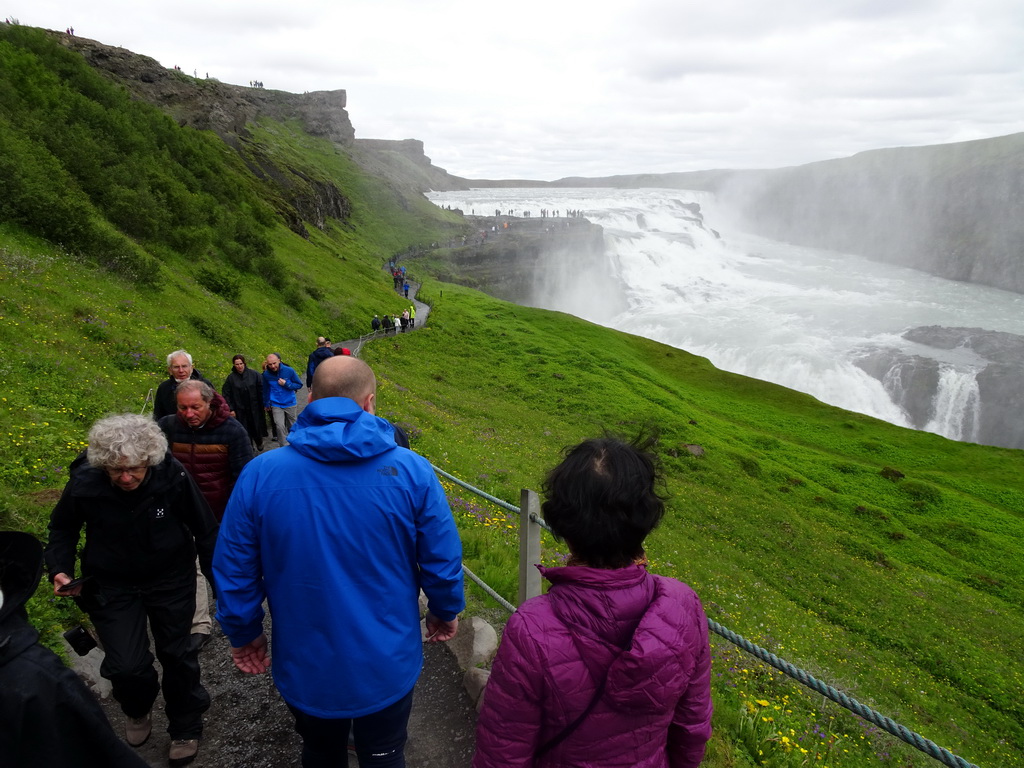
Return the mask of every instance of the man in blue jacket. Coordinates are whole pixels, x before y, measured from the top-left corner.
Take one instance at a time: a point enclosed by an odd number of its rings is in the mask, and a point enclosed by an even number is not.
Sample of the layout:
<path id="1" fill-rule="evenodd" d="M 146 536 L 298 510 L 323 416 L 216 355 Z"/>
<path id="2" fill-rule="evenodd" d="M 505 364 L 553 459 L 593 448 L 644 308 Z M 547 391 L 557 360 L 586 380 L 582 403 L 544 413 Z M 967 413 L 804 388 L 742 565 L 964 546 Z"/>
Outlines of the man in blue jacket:
<path id="1" fill-rule="evenodd" d="M 360 765 L 402 767 L 413 688 L 423 666 L 418 597 L 421 588 L 427 597 L 426 633 L 429 641 L 449 640 L 457 631 L 457 614 L 464 608 L 460 540 L 443 490 L 427 460 L 396 444 L 391 424 L 375 416 L 376 381 L 370 367 L 356 357 L 340 356 L 323 361 L 315 371 L 312 402 L 302 411 L 287 447 L 263 454 L 248 464 L 237 481 L 221 527 L 214 560 L 218 592 L 217 619 L 231 642 L 234 664 L 245 673 L 263 673 L 270 665 L 262 604 L 267 599 L 273 614 L 274 681 L 292 712 L 303 741 L 303 766 L 342 764 L 351 724 Z"/>
<path id="2" fill-rule="evenodd" d="M 281 446 L 288 445 L 288 435 L 296 420 L 297 408 L 296 392 L 302 388 L 302 382 L 293 368 L 282 363 L 280 356 L 272 352 L 267 356 L 263 373 L 263 393 L 265 410 L 270 411 L 276 428 L 278 441 Z"/>
<path id="3" fill-rule="evenodd" d="M 308 357 L 305 381 L 306 389 L 312 389 L 312 379 L 316 368 L 323 360 L 328 359 L 334 356 L 334 350 L 332 349 L 330 340 L 320 335 L 317 340 L 317 347 Z"/>

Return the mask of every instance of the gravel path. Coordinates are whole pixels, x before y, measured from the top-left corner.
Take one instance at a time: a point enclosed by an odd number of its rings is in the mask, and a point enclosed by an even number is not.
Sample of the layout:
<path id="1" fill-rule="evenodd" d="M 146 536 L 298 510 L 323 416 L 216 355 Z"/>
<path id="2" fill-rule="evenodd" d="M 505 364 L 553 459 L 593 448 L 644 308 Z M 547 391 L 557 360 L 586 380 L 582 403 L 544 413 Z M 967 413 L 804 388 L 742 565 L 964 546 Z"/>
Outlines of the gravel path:
<path id="1" fill-rule="evenodd" d="M 191 764 L 197 768 L 287 768 L 300 766 L 301 741 L 293 729 L 293 718 L 278 694 L 270 674 L 256 676 L 240 673 L 231 661 L 228 640 L 215 625 L 214 634 L 200 656 L 204 684 L 212 697 L 212 706 L 205 718 L 205 729 L 198 756 Z M 443 643 L 424 643 L 424 668 L 415 690 L 406 755 L 408 768 L 469 768 L 474 750 L 475 710 L 463 686 L 463 674 L 454 657 Z M 98 675 L 103 653 L 97 648 L 81 659 L 68 649 L 73 665 L 95 692 L 115 730 L 123 735 L 124 717 L 117 703 L 109 696 L 110 685 Z M 161 695 L 154 706 L 153 735 L 137 752 L 153 766 L 166 766 L 169 743 Z M 417 308 L 417 330 L 426 322 L 430 307 L 414 300 L 417 282 L 409 293 Z M 300 410 L 309 399 L 305 387 L 296 394 Z M 277 443 L 268 439 L 267 450 L 277 448 Z M 294 366 L 304 378 L 305 365 Z M 354 756 L 350 756 L 349 765 L 358 766 Z M 346 347 L 360 340 L 342 342 Z M 266 622 L 269 634 L 270 618 Z"/>
<path id="2" fill-rule="evenodd" d="M 192 764 L 198 768 L 285 768 L 300 766 L 301 741 L 293 729 L 293 718 L 274 687 L 271 675 L 246 675 L 237 670 L 231 660 L 227 638 L 215 627 L 213 637 L 200 655 L 204 685 L 212 697 L 212 705 L 205 717 L 205 729 L 198 756 Z M 442 643 L 424 643 L 425 665 L 415 690 L 406 755 L 409 768 L 469 768 L 474 747 L 475 710 L 462 684 L 463 673 L 451 652 Z M 83 658 L 71 655 L 79 672 L 101 698 L 100 703 L 117 732 L 123 734 L 124 718 L 119 706 L 109 694 L 109 684 L 97 675 L 103 653 L 96 648 Z M 154 706 L 153 735 L 137 752 L 152 766 L 166 766 L 169 742 L 161 695 Z M 349 766 L 357 766 L 355 758 L 350 756 Z"/>

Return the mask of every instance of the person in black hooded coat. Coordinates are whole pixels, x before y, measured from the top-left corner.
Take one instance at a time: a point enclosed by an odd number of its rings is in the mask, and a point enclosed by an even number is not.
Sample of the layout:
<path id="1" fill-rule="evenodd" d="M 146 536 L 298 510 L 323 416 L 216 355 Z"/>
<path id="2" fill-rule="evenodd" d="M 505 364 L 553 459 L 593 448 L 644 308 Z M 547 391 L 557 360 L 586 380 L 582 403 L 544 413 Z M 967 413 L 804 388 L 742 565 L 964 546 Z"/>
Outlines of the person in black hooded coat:
<path id="1" fill-rule="evenodd" d="M 231 415 L 244 426 L 257 451 L 263 451 L 263 442 L 268 433 L 263 401 L 262 378 L 260 373 L 248 367 L 244 355 L 236 354 L 232 359 L 233 368 L 223 383 L 221 393 L 231 409 Z"/>
<path id="2" fill-rule="evenodd" d="M 38 586 L 42 574 L 43 552 L 41 543 L 28 533 L 0 531 L 0 757 L 3 765 L 10 768 L 36 768 L 40 766 L 60 766 L 64 768 L 147 768 L 148 764 L 117 736 L 95 697 L 76 674 L 64 665 L 54 653 L 39 644 L 39 634 L 29 623 L 25 604 Z"/>

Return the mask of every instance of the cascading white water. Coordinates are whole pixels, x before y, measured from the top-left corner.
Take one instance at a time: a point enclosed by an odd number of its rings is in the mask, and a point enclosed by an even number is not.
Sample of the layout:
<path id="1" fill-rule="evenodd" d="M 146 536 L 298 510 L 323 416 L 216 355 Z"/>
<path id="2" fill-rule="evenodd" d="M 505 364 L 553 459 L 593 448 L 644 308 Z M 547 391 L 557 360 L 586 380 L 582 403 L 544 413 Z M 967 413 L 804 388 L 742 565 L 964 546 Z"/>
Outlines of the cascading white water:
<path id="1" fill-rule="evenodd" d="M 958 440 L 977 441 L 980 416 L 980 394 L 975 371 L 961 371 L 951 366 L 945 366 L 940 369 L 938 392 L 934 401 L 933 415 L 924 428 L 928 431 Z"/>
<path id="2" fill-rule="evenodd" d="M 427 195 L 438 204 L 489 215 L 498 209 L 538 218 L 541 211 L 577 211 L 605 229 L 606 263 L 596 264 L 569 257 L 553 260 L 553 272 L 537 275 L 536 305 L 571 313 L 591 321 L 653 339 L 705 356 L 720 368 L 807 392 L 822 401 L 910 427 L 897 370 L 884 383 L 855 365 L 868 349 L 892 348 L 936 360 L 942 367 L 941 382 L 928 429 L 954 439 L 976 439 L 978 423 L 977 374 L 984 363 L 975 356 L 911 344 L 900 335 L 916 326 L 978 327 L 1024 335 L 1024 296 L 977 285 L 959 283 L 849 255 L 789 245 L 726 229 L 718 220 L 713 197 L 707 193 L 657 189 L 480 189 Z M 599 284 L 587 278 L 591 271 L 615 275 L 622 283 L 628 307 L 622 312 L 601 298 Z"/>

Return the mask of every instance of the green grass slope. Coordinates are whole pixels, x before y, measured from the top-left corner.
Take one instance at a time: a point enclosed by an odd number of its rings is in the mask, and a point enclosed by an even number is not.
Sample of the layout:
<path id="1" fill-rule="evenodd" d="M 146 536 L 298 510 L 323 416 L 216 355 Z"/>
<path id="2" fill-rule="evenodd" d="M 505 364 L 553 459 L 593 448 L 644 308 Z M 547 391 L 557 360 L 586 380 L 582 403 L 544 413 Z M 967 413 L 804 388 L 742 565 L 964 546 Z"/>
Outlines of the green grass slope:
<path id="1" fill-rule="evenodd" d="M 1024 493 L 1020 452 L 952 442 L 825 406 L 808 396 L 717 370 L 702 358 L 562 315 L 503 303 L 473 291 L 427 279 L 419 297 L 434 305 L 426 328 L 369 344 L 363 354 L 380 376 L 379 413 L 408 427 L 415 448 L 435 464 L 501 498 L 517 503 L 520 488 L 537 488 L 562 447 L 607 429 L 630 433 L 646 422 L 660 426 L 671 500 L 665 522 L 648 543 L 652 569 L 688 581 L 699 591 L 711 617 L 981 766 L 1024 766 L 1022 516 Z M 318 333 L 342 340 L 366 329 L 370 315 L 400 307 L 380 267 L 389 256 L 459 228 L 458 220 L 385 180 L 365 174 L 341 148 L 305 135 L 297 124 L 266 121 L 251 127 L 238 155 L 207 135 L 179 128 L 150 107 L 126 99 L 30 30 L 0 30 L 0 193 L 0 513 L 0 526 L 43 534 L 49 512 L 91 422 L 109 412 L 142 410 L 148 392 L 165 376 L 163 354 L 184 345 L 210 380 L 221 382 L 236 351 L 256 360 L 273 350 L 300 368 Z M 932 759 L 901 747 L 727 646 L 715 642 L 716 731 L 707 766 L 930 766 Z M 103 199 L 102 184 L 46 138 L 39 125 L 63 120 L 65 136 L 88 136 L 108 173 L 124 158 L 125 200 L 181 185 L 205 203 L 145 232 L 132 230 Z M 516 585 L 515 529 L 506 514 L 454 487 L 450 492 L 469 566 L 511 599 Z M 288 191 L 247 170 L 270 163 L 285 177 L 330 183 L 346 196 L 351 211 L 302 238 L 283 224 Z M 34 621 L 50 635 L 71 618 L 42 588 L 30 606 Z M 81 239 L 48 228 L 47 205 L 79 207 Z M 123 124 L 131 136 L 159 125 L 160 142 L 138 137 L 130 151 L 111 151 L 108 124 Z M 84 236 L 99 232 L 156 278 L 142 278 Z M 471 610 L 495 617 L 502 615 L 470 585 Z M 10 81 L 8 62 L 16 62 L 41 93 Z M 565 550 L 546 540 L 545 562 L 558 563 Z M 83 106 L 61 118 L 60 106 L 81 95 Z M 25 103 L 47 105 L 30 121 Z"/>
<path id="2" fill-rule="evenodd" d="M 364 354 L 382 378 L 382 400 L 389 417 L 420 429 L 416 447 L 441 467 L 503 499 L 517 503 L 519 487 L 537 488 L 545 470 L 556 463 L 560 447 L 609 428 L 629 433 L 645 422 L 661 426 L 672 500 L 668 517 L 649 543 L 655 570 L 687 580 L 701 593 L 711 617 L 909 726 L 984 765 L 1019 765 L 1022 740 L 1020 691 L 1024 629 L 1020 557 L 1024 498 L 1019 452 L 952 442 L 823 405 L 809 396 L 717 370 L 702 358 L 555 313 L 511 306 L 458 287 L 438 284 L 424 289 L 435 301 L 429 326 L 420 333 L 375 344 Z M 794 733 L 829 733 L 829 717 L 769 676 L 723 650 L 715 671 L 719 716 L 737 734 L 765 700 L 764 730 L 746 751 L 756 761 L 771 752 L 773 765 L 820 764 L 801 752 Z M 502 515 L 456 489 L 469 563 L 510 598 L 516 591 L 513 531 Z M 845 722 L 824 763 L 862 766 L 872 733 Z M 881 762 L 904 765 L 909 758 L 901 752 Z M 704 457 L 692 456 L 686 445 L 701 445 Z"/>

